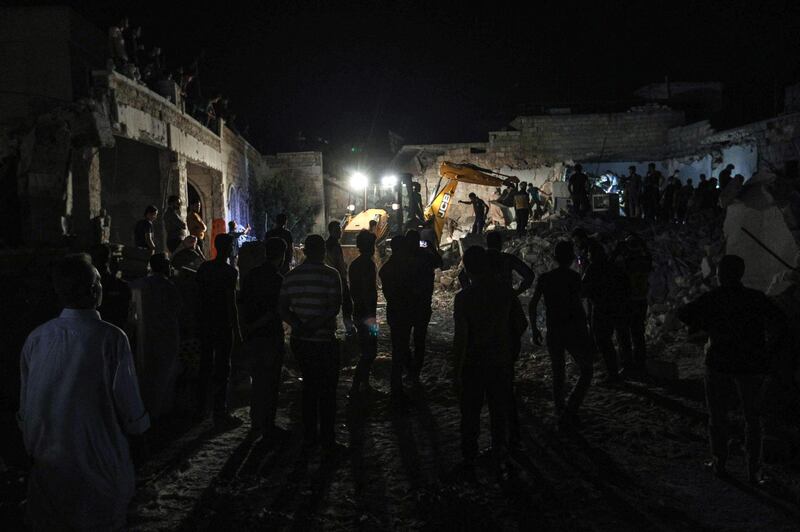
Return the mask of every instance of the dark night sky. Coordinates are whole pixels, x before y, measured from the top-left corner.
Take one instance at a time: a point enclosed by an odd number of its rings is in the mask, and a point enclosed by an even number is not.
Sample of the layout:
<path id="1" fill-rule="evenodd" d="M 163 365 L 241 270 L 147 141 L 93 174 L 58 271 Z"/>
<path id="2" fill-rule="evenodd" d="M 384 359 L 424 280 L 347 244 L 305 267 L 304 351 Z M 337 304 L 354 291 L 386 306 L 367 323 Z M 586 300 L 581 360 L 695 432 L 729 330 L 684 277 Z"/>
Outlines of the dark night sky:
<path id="1" fill-rule="evenodd" d="M 723 81 L 728 88 L 729 105 L 738 121 L 772 114 L 775 90 L 798 80 L 800 49 L 800 2 L 783 1 L 659 2 L 600 1 L 585 7 L 565 1 L 527 2 L 528 8 L 494 2 L 469 3 L 359 1 L 346 3 L 297 1 L 242 4 L 197 2 L 165 10 L 166 1 L 145 10 L 140 2 L 73 3 L 77 11 L 102 29 L 126 13 L 134 26 L 142 25 L 146 44 L 160 44 L 173 68 L 203 52 L 200 83 L 205 96 L 217 90 L 229 96 L 240 126 L 249 123 L 250 141 L 266 151 L 293 148 L 292 141 L 300 129 L 310 138 L 323 137 L 334 144 L 371 145 L 385 142 L 387 128 L 401 134 L 408 143 L 449 142 L 486 139 L 488 130 L 504 126 L 525 104 L 546 102 L 626 100 L 638 86 L 663 80 L 665 75 L 676 81 Z"/>

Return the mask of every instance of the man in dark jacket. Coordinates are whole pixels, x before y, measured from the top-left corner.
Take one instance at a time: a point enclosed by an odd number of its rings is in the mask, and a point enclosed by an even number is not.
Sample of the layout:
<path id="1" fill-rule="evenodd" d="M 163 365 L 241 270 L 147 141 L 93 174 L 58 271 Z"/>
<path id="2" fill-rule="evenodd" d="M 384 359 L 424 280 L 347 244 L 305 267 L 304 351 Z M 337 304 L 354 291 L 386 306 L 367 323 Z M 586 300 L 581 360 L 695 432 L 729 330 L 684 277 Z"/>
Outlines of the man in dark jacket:
<path id="1" fill-rule="evenodd" d="M 360 254 L 350 265 L 348 271 L 349 281 L 353 303 L 353 317 L 358 336 L 361 353 L 356 367 L 351 390 L 351 396 L 356 395 L 365 389 L 369 389 L 369 378 L 371 367 L 377 355 L 377 343 L 378 325 L 376 320 L 377 310 L 377 299 L 376 268 L 373 258 L 375 250 L 375 235 L 367 230 L 361 230 L 356 239 L 356 245 Z"/>
<path id="2" fill-rule="evenodd" d="M 245 348 L 251 358 L 252 366 L 252 387 L 250 407 L 251 430 L 262 433 L 265 441 L 271 441 L 277 434 L 275 422 L 282 367 L 285 352 L 283 326 L 280 314 L 279 301 L 283 278 L 279 272 L 284 259 L 286 244 L 282 239 L 273 236 L 256 249 L 263 262 L 249 271 L 242 282 L 241 295 L 242 321 L 245 340 Z"/>
<path id="3" fill-rule="evenodd" d="M 576 214 L 582 216 L 591 210 L 591 206 L 589 202 L 589 197 L 591 189 L 591 184 L 587 175 L 583 172 L 581 164 L 575 164 L 574 171 L 568 180 L 568 189 L 570 193 L 573 204 L 573 209 Z"/>
<path id="4" fill-rule="evenodd" d="M 342 318 L 345 330 L 349 334 L 353 332 L 352 307 L 352 301 L 347 280 L 347 266 L 344 259 L 343 250 L 340 243 L 340 239 L 342 234 L 341 225 L 339 221 L 331 221 L 328 225 L 329 236 L 325 241 L 326 252 L 325 263 L 336 270 L 340 276 L 342 288 Z"/>
<path id="5" fill-rule="evenodd" d="M 782 313 L 762 292 L 744 287 L 740 282 L 746 267 L 742 258 L 734 255 L 725 255 L 718 266 L 719 287 L 705 294 L 693 302 L 679 309 L 678 317 L 692 329 L 701 329 L 708 333 L 709 341 L 706 347 L 706 368 L 705 383 L 709 420 L 709 435 L 712 460 L 707 464 L 718 475 L 724 475 L 728 450 L 728 398 L 733 387 L 737 390 L 744 415 L 748 478 L 753 483 L 761 482 L 761 424 L 759 408 L 759 399 L 765 376 L 770 371 L 772 347 L 783 335 L 786 327 L 786 320 Z M 766 337 L 768 327 L 773 334 L 769 346 Z"/>
<path id="6" fill-rule="evenodd" d="M 412 380 L 418 381 L 424 361 L 428 326 L 432 315 L 432 301 L 434 286 L 435 269 L 443 267 L 442 258 L 433 247 L 421 247 L 421 241 L 420 234 L 414 230 L 408 230 L 405 236 L 405 241 L 413 264 L 414 296 L 414 310 L 412 314 L 412 323 L 414 350 L 413 355 L 407 362 L 408 373 Z"/>
<path id="7" fill-rule="evenodd" d="M 281 266 L 280 272 L 283 276 L 288 272 L 291 266 L 293 251 L 293 246 L 292 235 L 290 231 L 285 228 L 288 218 L 286 214 L 282 213 L 277 215 L 275 220 L 276 226 L 265 233 L 265 241 L 272 237 L 276 237 L 282 239 L 286 245 L 283 262 Z"/>
<path id="8" fill-rule="evenodd" d="M 591 330 L 596 346 L 601 352 L 606 365 L 608 382 L 615 382 L 619 380 L 619 366 L 612 336 L 616 333 L 622 360 L 625 365 L 630 365 L 632 357 L 630 338 L 629 311 L 629 282 L 624 272 L 608 259 L 601 243 L 592 240 L 589 249 L 589 264 L 582 279 L 582 295 L 590 301 Z"/>
<path id="9" fill-rule="evenodd" d="M 612 261 L 627 275 L 629 286 L 629 300 L 628 304 L 631 348 L 632 358 L 628 360 L 627 355 L 629 351 L 628 346 L 620 346 L 622 356 L 622 377 L 644 369 L 647 355 L 646 350 L 645 325 L 648 309 L 649 277 L 652 270 L 652 256 L 648 250 L 643 239 L 633 232 L 626 239 L 619 243 L 612 256 Z M 624 341 L 624 335 L 618 337 L 618 342 Z"/>
<path id="10" fill-rule="evenodd" d="M 234 339 L 241 340 L 235 292 L 238 278 L 238 271 L 227 263 L 231 253 L 232 241 L 230 235 L 222 233 L 215 236 L 214 243 L 217 255 L 213 260 L 204 262 L 199 268 L 196 275 L 201 297 L 200 327 L 202 346 L 198 385 L 197 418 L 205 418 L 208 399 L 207 395 L 209 384 L 213 383 L 213 412 L 215 424 L 220 427 L 229 427 L 240 422 L 228 412 L 228 389 L 231 366 L 230 362 Z"/>
<path id="11" fill-rule="evenodd" d="M 461 446 L 466 467 L 472 468 L 478 453 L 478 439 L 480 428 L 480 415 L 484 401 L 488 401 L 493 452 L 502 466 L 508 445 L 507 432 L 508 404 L 511 394 L 514 352 L 517 339 L 528 326 L 518 299 L 510 288 L 499 283 L 489 270 L 488 257 L 482 248 L 473 245 L 464 255 L 464 263 L 472 283 L 456 295 L 454 306 L 455 329 L 453 343 L 455 378 L 454 385 L 461 404 Z"/>
<path id="12" fill-rule="evenodd" d="M 379 272 L 382 288 L 387 304 L 386 314 L 390 331 L 392 348 L 391 389 L 393 403 L 399 405 L 405 398 L 402 385 L 402 374 L 403 368 L 410 356 L 409 345 L 412 326 L 415 301 L 414 293 L 413 260 L 409 255 L 405 236 L 400 235 L 393 237 L 390 243 L 392 253 L 389 259 L 381 268 Z"/>

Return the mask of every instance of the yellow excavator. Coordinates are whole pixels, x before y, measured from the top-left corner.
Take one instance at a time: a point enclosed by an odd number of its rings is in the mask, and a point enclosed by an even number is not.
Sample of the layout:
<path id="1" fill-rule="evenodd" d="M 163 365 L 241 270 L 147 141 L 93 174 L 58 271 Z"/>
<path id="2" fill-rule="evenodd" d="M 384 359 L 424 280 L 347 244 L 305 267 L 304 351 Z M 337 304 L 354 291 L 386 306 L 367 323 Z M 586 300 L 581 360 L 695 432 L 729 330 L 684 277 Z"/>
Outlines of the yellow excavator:
<path id="1" fill-rule="evenodd" d="M 432 220 L 438 246 L 441 239 L 451 202 L 459 183 L 474 184 L 495 187 L 518 183 L 519 179 L 515 176 L 506 175 L 467 163 L 458 164 L 450 162 L 442 162 L 439 169 L 440 180 L 434 198 L 423 211 L 424 221 Z M 371 219 L 377 222 L 376 232 L 378 248 L 394 233 L 401 233 L 409 221 L 403 218 L 402 195 L 398 189 L 397 194 L 399 223 L 392 224 L 392 217 L 387 210 L 374 208 L 368 209 L 350 217 L 345 222 L 341 242 L 345 257 L 348 263 L 357 256 L 358 252 L 355 248 L 356 235 L 363 229 L 368 229 Z M 398 186 L 406 186 L 408 190 L 407 197 L 411 197 L 411 179 L 408 175 Z"/>
<path id="2" fill-rule="evenodd" d="M 518 183 L 519 179 L 515 176 L 510 176 L 502 174 L 467 163 L 457 164 L 449 162 L 443 162 L 439 168 L 440 181 L 434 198 L 426 208 L 424 214 L 425 220 L 434 219 L 434 227 L 438 243 L 441 239 L 451 200 L 459 183 L 475 184 L 496 187 Z M 448 179 L 445 184 L 441 187 L 441 179 Z"/>

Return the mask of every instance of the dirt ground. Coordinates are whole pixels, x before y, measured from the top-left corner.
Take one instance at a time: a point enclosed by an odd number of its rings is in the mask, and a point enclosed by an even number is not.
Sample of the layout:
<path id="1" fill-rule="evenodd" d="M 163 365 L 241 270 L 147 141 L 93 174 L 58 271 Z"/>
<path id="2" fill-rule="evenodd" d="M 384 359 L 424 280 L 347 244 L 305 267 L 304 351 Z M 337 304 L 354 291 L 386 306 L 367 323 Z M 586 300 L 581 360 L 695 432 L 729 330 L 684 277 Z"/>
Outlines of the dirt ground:
<path id="1" fill-rule="evenodd" d="M 358 353 L 352 342 L 345 342 L 338 398 L 337 440 L 349 449 L 333 460 L 322 461 L 314 454 L 305 459 L 301 451 L 299 374 L 290 355 L 284 368 L 278 423 L 288 431 L 278 444 L 267 445 L 249 436 L 246 406 L 234 412 L 245 421 L 240 427 L 224 433 L 213 433 L 209 422 L 197 426 L 174 424 L 164 442 L 138 470 L 138 492 L 130 513 L 130 528 L 137 530 L 519 530 L 800 530 L 800 468 L 796 465 L 767 466 L 774 480 L 767 488 L 755 489 L 745 482 L 743 456 L 731 459 L 732 480 L 718 480 L 701 467 L 707 453 L 701 383 L 696 377 L 663 386 L 647 380 L 611 387 L 594 384 L 583 407 L 581 428 L 575 432 L 562 432 L 556 429 L 551 405 L 549 361 L 545 352 L 527 343 L 517 369 L 517 386 L 525 452 L 516 454 L 511 479 L 500 482 L 489 455 L 479 461 L 477 483 L 459 475 L 459 412 L 452 392 L 449 347 L 452 336 L 452 293 L 437 293 L 427 360 L 419 387 L 407 387 L 413 403 L 404 414 L 389 409 L 388 380 L 390 365 L 388 330 L 382 330 L 373 376 L 374 392 L 362 402 L 351 404 L 346 398 Z M 672 357 L 681 355 L 682 375 L 699 364 L 698 346 L 677 342 L 663 349 Z M 489 447 L 485 412 L 481 448 Z M 602 364 L 596 364 L 597 383 L 602 375 Z"/>

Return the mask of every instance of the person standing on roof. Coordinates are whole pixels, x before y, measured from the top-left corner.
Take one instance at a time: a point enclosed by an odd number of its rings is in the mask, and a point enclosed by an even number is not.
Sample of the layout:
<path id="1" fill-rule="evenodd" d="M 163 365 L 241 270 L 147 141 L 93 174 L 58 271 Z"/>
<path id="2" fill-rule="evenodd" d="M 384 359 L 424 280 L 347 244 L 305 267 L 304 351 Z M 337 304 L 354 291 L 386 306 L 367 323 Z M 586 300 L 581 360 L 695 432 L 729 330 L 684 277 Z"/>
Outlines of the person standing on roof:
<path id="1" fill-rule="evenodd" d="M 474 210 L 474 220 L 471 232 L 471 234 L 482 234 L 485 226 L 486 218 L 489 208 L 487 204 L 472 191 L 468 196 L 470 201 L 459 200 L 459 203 L 472 205 Z"/>

